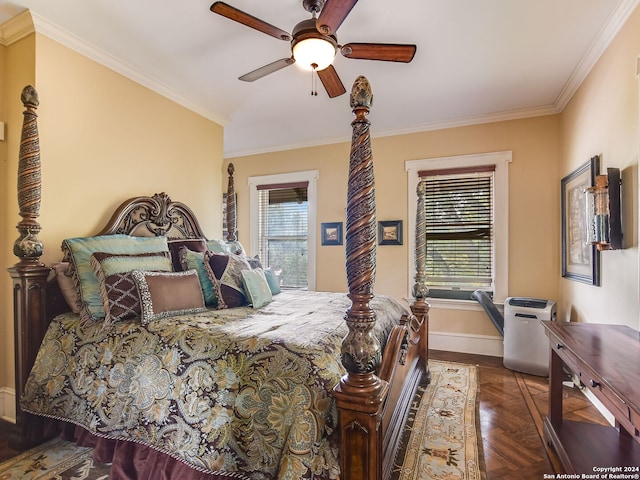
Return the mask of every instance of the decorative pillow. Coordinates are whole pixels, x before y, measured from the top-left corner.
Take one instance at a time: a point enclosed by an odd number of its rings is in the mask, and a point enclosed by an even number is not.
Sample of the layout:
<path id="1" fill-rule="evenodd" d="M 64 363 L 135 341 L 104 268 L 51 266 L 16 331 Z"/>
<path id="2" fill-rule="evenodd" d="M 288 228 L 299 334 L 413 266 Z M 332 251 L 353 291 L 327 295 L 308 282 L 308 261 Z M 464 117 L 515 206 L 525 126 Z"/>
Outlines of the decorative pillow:
<path id="1" fill-rule="evenodd" d="M 189 270 L 181 272 L 154 272 L 134 270 L 132 274 L 140 295 L 141 309 L 141 323 L 145 325 L 154 320 L 174 315 L 182 315 L 202 312 L 206 310 L 196 270 Z"/>
<path id="2" fill-rule="evenodd" d="M 181 262 L 180 251 L 182 247 L 184 247 L 192 251 L 204 253 L 207 249 L 207 245 L 205 239 L 186 239 L 183 238 L 179 239 L 168 239 L 168 246 L 171 256 L 174 271 L 180 271 L 184 269 Z"/>
<path id="3" fill-rule="evenodd" d="M 214 307 L 218 305 L 218 290 L 214 282 L 209 277 L 205 269 L 204 260 L 205 253 L 191 251 L 185 247 L 180 250 L 180 257 L 182 268 L 179 270 L 196 270 L 200 283 L 203 296 L 207 306 Z"/>
<path id="4" fill-rule="evenodd" d="M 90 262 L 91 255 L 96 252 L 127 254 L 144 253 L 168 251 L 167 237 L 134 237 L 122 234 L 89 237 L 69 238 L 62 241 L 62 250 L 64 254 L 64 260 L 72 263 L 74 284 L 78 291 L 80 315 L 84 321 L 101 319 L 105 317 L 98 281 Z"/>
<path id="5" fill-rule="evenodd" d="M 250 302 L 255 309 L 259 308 L 271 302 L 273 298 L 269 285 L 266 280 L 264 271 L 260 268 L 241 271 L 244 289 L 245 292 L 248 297 Z"/>
<path id="6" fill-rule="evenodd" d="M 114 254 L 98 252 L 91 255 L 91 263 L 99 282 L 101 296 L 105 313 L 105 323 L 109 324 L 115 321 L 119 321 L 140 316 L 141 312 L 139 294 L 131 273 L 135 269 L 143 270 L 171 272 L 172 268 L 169 252 L 147 253 L 129 255 L 125 254 Z"/>
<path id="7" fill-rule="evenodd" d="M 274 272 L 270 270 L 265 270 L 264 273 L 266 279 L 272 295 L 276 295 L 281 293 L 281 288 L 278 280 Z"/>
<path id="8" fill-rule="evenodd" d="M 218 254 L 209 251 L 205 253 L 204 264 L 207 275 L 212 281 L 217 283 L 218 289 L 218 308 L 231 308 L 245 305 L 247 301 L 243 287 L 241 271 L 246 270 L 251 270 L 250 266 L 243 256 L 232 254 Z"/>
<path id="9" fill-rule="evenodd" d="M 213 239 L 206 242 L 208 250 L 217 253 L 221 253 L 236 254 L 245 255 L 245 251 L 241 243 L 238 241 L 229 242 L 222 240 Z"/>
<path id="10" fill-rule="evenodd" d="M 53 264 L 52 267 L 55 273 L 56 279 L 62 295 L 72 312 L 79 313 L 80 310 L 78 306 L 79 301 L 78 292 L 74 285 L 72 277 L 73 273 L 68 262 L 59 262 Z"/>

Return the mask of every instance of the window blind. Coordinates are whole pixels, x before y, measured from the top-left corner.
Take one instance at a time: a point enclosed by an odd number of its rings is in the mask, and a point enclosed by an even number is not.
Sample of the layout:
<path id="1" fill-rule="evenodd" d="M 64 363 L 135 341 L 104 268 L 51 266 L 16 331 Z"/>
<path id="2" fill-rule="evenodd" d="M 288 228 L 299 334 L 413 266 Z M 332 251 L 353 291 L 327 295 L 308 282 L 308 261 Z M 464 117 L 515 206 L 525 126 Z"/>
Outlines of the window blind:
<path id="1" fill-rule="evenodd" d="M 308 251 L 307 247 L 308 237 L 308 198 L 307 194 L 308 182 L 268 185 L 258 185 L 259 203 L 259 255 L 264 268 L 273 271 L 282 287 L 299 288 L 307 288 Z"/>
<path id="2" fill-rule="evenodd" d="M 418 172 L 422 181 L 426 182 L 426 239 L 427 255 L 426 264 L 427 283 L 432 291 L 433 296 L 450 297 L 456 298 L 455 291 L 469 292 L 480 288 L 489 290 L 493 285 L 494 270 L 493 259 L 493 177 L 495 165 L 472 168 L 425 171 Z M 468 298 L 466 293 L 459 298 Z"/>

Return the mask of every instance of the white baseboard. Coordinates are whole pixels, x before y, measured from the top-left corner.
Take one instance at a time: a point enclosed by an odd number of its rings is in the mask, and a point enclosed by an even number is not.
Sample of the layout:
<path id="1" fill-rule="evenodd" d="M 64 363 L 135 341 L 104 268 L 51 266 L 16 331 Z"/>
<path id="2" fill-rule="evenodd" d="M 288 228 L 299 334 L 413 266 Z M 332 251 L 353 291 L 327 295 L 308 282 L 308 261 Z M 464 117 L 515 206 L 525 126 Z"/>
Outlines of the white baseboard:
<path id="1" fill-rule="evenodd" d="M 429 334 L 429 349 L 493 356 L 499 357 L 503 356 L 503 336 L 474 335 L 444 332 L 438 332 L 430 331 Z"/>
<path id="2" fill-rule="evenodd" d="M 15 390 L 7 387 L 2 387 L 0 390 L 0 419 L 13 423 L 17 422 L 16 421 L 15 394 Z"/>

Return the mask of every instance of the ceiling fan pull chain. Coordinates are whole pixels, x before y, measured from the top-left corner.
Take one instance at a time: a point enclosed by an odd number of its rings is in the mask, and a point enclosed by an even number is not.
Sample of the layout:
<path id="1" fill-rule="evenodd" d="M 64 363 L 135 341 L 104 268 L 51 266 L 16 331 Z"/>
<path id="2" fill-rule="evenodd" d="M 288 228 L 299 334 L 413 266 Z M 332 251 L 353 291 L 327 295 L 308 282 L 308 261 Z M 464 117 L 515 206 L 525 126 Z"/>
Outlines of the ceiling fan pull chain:
<path id="1" fill-rule="evenodd" d="M 312 80 L 311 87 L 311 94 L 312 96 L 316 96 L 318 95 L 317 90 L 317 72 L 316 70 L 317 66 L 316 64 L 312 64 L 311 79 Z"/>

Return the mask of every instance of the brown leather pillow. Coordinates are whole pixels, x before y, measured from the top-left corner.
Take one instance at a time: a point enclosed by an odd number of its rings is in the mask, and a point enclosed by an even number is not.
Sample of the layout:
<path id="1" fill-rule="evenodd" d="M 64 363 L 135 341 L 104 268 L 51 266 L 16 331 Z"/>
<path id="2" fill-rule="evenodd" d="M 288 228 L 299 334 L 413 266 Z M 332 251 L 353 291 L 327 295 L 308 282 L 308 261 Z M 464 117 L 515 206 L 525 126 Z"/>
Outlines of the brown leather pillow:
<path id="1" fill-rule="evenodd" d="M 196 270 L 189 270 L 182 272 L 156 272 L 135 270 L 131 272 L 139 292 L 141 307 L 141 323 L 145 325 L 154 320 L 174 315 L 182 315 L 202 312 L 206 310 L 198 276 Z"/>

